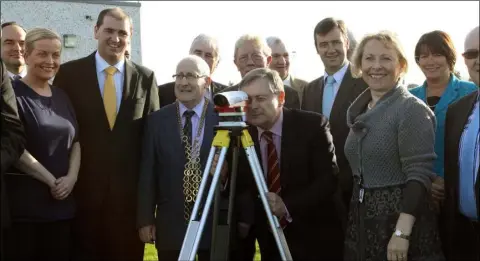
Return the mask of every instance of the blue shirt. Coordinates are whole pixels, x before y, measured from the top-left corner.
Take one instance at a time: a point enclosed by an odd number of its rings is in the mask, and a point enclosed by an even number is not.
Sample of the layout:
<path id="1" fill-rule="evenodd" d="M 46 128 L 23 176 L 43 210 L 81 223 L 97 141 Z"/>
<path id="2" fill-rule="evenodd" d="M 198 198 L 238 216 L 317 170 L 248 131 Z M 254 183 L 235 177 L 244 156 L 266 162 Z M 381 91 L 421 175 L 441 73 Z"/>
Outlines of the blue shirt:
<path id="1" fill-rule="evenodd" d="M 478 220 L 475 191 L 475 185 L 477 181 L 480 155 L 480 145 L 479 141 L 480 129 L 480 109 L 478 97 L 477 96 L 477 101 L 465 127 L 461 139 L 459 153 L 459 209 L 462 214 L 474 220 Z"/>
<path id="2" fill-rule="evenodd" d="M 116 92 L 116 96 L 117 114 L 119 111 L 122 99 L 124 82 L 125 60 L 122 60 L 113 66 L 118 70 L 114 74 L 114 80 Z M 111 66 L 101 57 L 97 51 L 95 55 L 97 76 L 100 92 L 103 98 L 105 79 L 106 81 L 106 74 L 105 69 Z"/>
<path id="3" fill-rule="evenodd" d="M 477 87 L 474 83 L 461 80 L 452 74 L 449 82 L 434 110 L 437 124 L 435 138 L 435 153 L 437 154 L 437 158 L 434 163 L 434 170 L 437 175 L 443 178 L 444 176 L 444 147 L 445 123 L 446 113 L 449 105 L 457 101 L 463 97 L 477 90 Z M 411 89 L 410 91 L 413 95 L 425 102 L 427 97 L 426 92 L 427 84 L 425 80 L 424 85 Z"/>

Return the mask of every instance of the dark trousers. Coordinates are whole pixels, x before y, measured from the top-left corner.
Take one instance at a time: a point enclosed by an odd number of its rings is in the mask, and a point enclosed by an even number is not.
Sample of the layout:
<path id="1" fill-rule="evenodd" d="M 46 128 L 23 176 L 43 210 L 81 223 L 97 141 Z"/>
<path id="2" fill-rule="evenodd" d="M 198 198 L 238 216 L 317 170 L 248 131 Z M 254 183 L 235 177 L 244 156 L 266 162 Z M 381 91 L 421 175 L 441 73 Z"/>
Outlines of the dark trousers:
<path id="1" fill-rule="evenodd" d="M 462 215 L 458 213 L 457 221 L 455 225 L 455 236 L 454 240 L 449 241 L 454 245 L 450 246 L 446 247 L 451 250 L 447 260 L 480 261 L 480 222 L 471 221 Z"/>
<path id="2" fill-rule="evenodd" d="M 108 208 L 95 210 L 83 211 L 78 210 L 73 227 L 74 251 L 73 256 L 75 261 L 143 261 L 144 248 L 144 244 L 140 241 L 134 218 L 135 213 L 116 213 Z"/>
<path id="3" fill-rule="evenodd" d="M 11 227 L 5 231 L 4 240 L 4 254 L 5 260 L 12 261 L 35 261 L 39 260 L 62 261 L 70 261 L 71 235 L 71 220 L 61 221 L 43 223 L 21 222 L 13 222 Z"/>
<path id="4" fill-rule="evenodd" d="M 178 259 L 180 254 L 180 250 L 172 250 L 170 251 L 157 251 L 159 261 L 178 261 Z M 197 261 L 210 261 L 210 250 L 198 250 L 197 255 Z"/>

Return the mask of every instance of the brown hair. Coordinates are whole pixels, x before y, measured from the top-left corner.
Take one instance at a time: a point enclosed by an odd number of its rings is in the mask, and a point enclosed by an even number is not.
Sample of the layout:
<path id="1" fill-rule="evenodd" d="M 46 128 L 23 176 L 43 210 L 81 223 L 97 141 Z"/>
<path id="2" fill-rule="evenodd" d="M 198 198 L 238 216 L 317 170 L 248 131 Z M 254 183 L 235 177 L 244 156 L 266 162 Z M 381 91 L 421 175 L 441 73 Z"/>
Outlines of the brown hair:
<path id="1" fill-rule="evenodd" d="M 392 48 L 396 51 L 398 56 L 398 60 L 401 65 L 403 69 L 402 75 L 408 71 L 408 62 L 404 50 L 395 34 L 389 31 L 382 31 L 375 34 L 370 34 L 365 36 L 358 45 L 353 54 L 352 59 L 352 63 L 351 70 L 353 76 L 359 78 L 362 74 L 361 67 L 363 55 L 365 49 L 365 45 L 372 40 L 377 40 L 383 43 L 386 47 Z"/>
<path id="2" fill-rule="evenodd" d="M 343 20 L 336 19 L 331 17 L 322 20 L 317 24 L 314 30 L 314 34 L 313 36 L 314 38 L 315 48 L 317 48 L 317 41 L 316 37 L 317 35 L 321 35 L 322 36 L 327 34 L 335 28 L 338 28 L 346 40 L 347 38 L 348 40 L 348 31 L 346 26 Z"/>
<path id="3" fill-rule="evenodd" d="M 264 78 L 265 80 L 266 78 L 269 83 L 270 89 L 273 94 L 278 94 L 282 92 L 284 92 L 284 86 L 283 81 L 277 71 L 267 68 L 256 68 L 258 69 L 254 69 L 249 72 L 244 76 L 239 84 L 239 89 L 240 89 L 258 79 Z"/>
<path id="4" fill-rule="evenodd" d="M 103 23 L 105 16 L 110 16 L 118 20 L 128 20 L 130 25 L 130 29 L 132 32 L 133 26 L 132 21 L 130 17 L 125 11 L 118 7 L 114 7 L 116 8 L 110 8 L 102 10 L 99 14 L 98 19 L 97 17 L 96 28 L 100 28 Z"/>
<path id="5" fill-rule="evenodd" d="M 420 55 L 425 54 L 438 54 L 446 57 L 447 63 L 451 72 L 453 73 L 456 62 L 456 52 L 451 37 L 446 33 L 440 30 L 436 30 L 422 35 L 416 45 L 415 50 L 415 60 L 418 65 L 419 63 Z"/>

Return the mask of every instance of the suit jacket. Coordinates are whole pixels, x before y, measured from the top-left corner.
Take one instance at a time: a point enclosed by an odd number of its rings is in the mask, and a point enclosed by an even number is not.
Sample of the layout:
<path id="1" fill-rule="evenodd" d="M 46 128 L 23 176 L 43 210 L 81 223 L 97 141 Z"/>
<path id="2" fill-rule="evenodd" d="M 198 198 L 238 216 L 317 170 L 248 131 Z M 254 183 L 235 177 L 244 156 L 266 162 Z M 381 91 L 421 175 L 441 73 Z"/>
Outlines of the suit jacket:
<path id="1" fill-rule="evenodd" d="M 300 102 L 298 93 L 291 87 L 289 86 L 284 86 L 285 94 L 285 102 L 284 107 L 291 109 L 300 109 Z M 239 84 L 232 86 L 225 89 L 221 92 L 238 91 L 239 89 Z"/>
<path id="2" fill-rule="evenodd" d="M 445 191 L 446 195 L 444 209 L 445 222 L 444 223 L 445 239 L 449 242 L 444 242 L 447 260 L 456 260 L 464 258 L 463 253 L 454 247 L 456 245 L 462 245 L 463 240 L 471 240 L 467 237 L 472 231 L 471 225 L 459 212 L 459 155 L 459 149 L 462 135 L 465 127 L 474 107 L 477 98 L 478 92 L 473 92 L 449 106 L 446 114 L 445 127 Z M 480 218 L 480 182 L 477 177 L 476 186 L 476 198 L 478 215 Z M 466 245 L 472 244 L 467 242 Z"/>
<path id="3" fill-rule="evenodd" d="M 347 124 L 347 110 L 356 98 L 367 88 L 367 84 L 361 79 L 357 79 L 353 78 L 349 67 L 345 74 L 333 104 L 329 120 L 331 128 L 331 132 L 333 136 L 333 140 L 335 147 L 338 166 L 340 170 L 339 177 L 339 181 L 340 187 L 344 195 L 344 201 L 349 202 L 353 183 L 352 174 L 349 164 L 345 156 L 344 151 L 345 142 L 350 130 Z M 319 113 L 323 113 L 322 110 L 324 83 L 324 78 L 323 76 L 307 84 L 303 92 L 302 109 Z"/>
<path id="4" fill-rule="evenodd" d="M 158 250 L 180 250 L 182 245 L 187 227 L 184 217 L 184 204 L 183 181 L 186 159 L 180 135 L 180 131 L 178 123 L 176 102 L 166 106 L 148 117 L 144 141 L 140 173 L 138 201 L 137 224 L 138 228 L 155 224 L 157 233 L 156 238 Z M 214 135 L 214 126 L 218 124 L 219 116 L 215 113 L 213 103 L 208 102 L 206 114 L 203 139 L 200 151 L 200 159 L 202 174 L 210 151 Z M 200 249 L 208 249 L 211 241 L 212 221 L 210 216 L 203 233 Z M 208 193 L 207 189 L 204 193 Z"/>
<path id="5" fill-rule="evenodd" d="M 289 75 L 290 79 L 291 87 L 296 90 L 299 96 L 299 101 L 301 105 L 303 98 L 303 90 L 308 84 L 308 82 L 304 80 L 297 78 L 296 79 L 293 75 Z"/>
<path id="6" fill-rule="evenodd" d="M 284 108 L 283 124 L 282 129 L 280 162 L 281 196 L 293 221 L 284 230 L 286 238 L 294 260 L 314 256 L 338 260 L 342 255 L 343 236 L 340 219 L 337 214 L 332 200 L 336 189 L 337 183 L 335 151 L 328 121 L 325 117 L 316 113 Z M 237 181 L 236 204 L 238 222 L 261 225 L 265 213 L 258 197 L 258 192 L 245 153 L 240 153 Z M 257 127 L 249 126 L 249 132 L 254 142 L 258 160 L 262 162 Z"/>
<path id="7" fill-rule="evenodd" d="M 158 86 L 159 97 L 160 101 L 160 107 L 163 107 L 170 104 L 174 103 L 176 100 L 176 98 L 174 90 L 175 86 L 175 82 L 170 82 L 165 84 Z M 226 88 L 228 87 L 224 85 L 217 82 L 212 81 L 211 86 L 212 95 L 214 95 L 220 92 Z"/>
<path id="8" fill-rule="evenodd" d="M 125 70 L 123 94 L 121 104 L 113 130 L 109 127 L 98 82 L 95 63 L 95 52 L 89 56 L 62 64 L 54 80 L 54 85 L 64 90 L 70 98 L 76 113 L 79 127 L 79 137 L 82 157 L 78 180 L 74 191 L 79 213 L 84 210 L 92 215 L 108 206 L 109 214 L 116 215 L 124 215 L 125 220 L 132 220 L 131 226 L 135 226 L 136 201 L 138 176 L 141 156 L 141 142 L 146 116 L 159 109 L 158 91 L 155 77 L 153 72 L 147 68 L 136 64 L 129 60 L 125 59 Z"/>
<path id="9" fill-rule="evenodd" d="M 16 162 L 23 152 L 26 140 L 23 126 L 18 114 L 15 95 L 10 79 L 4 66 L 3 61 L 0 60 L 0 66 L 1 102 L 1 171 L 0 175 L 1 181 L 1 227 L 3 228 L 8 226 L 10 222 L 8 203 L 6 196 L 6 186 L 4 180 L 4 176 L 7 169 Z"/>

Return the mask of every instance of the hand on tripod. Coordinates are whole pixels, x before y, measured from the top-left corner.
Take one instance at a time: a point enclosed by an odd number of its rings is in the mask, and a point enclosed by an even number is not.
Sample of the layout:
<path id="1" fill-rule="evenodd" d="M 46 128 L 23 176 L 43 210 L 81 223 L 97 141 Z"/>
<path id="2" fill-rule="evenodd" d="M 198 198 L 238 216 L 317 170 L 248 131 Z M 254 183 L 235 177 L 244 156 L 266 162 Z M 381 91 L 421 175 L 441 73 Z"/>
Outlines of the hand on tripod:
<path id="1" fill-rule="evenodd" d="M 285 205 L 281 197 L 277 195 L 278 194 L 272 192 L 268 192 L 266 196 L 271 210 L 274 215 L 279 218 L 280 218 L 284 217 L 287 213 L 287 210 Z"/>
<path id="2" fill-rule="evenodd" d="M 225 184 L 228 174 L 228 162 L 225 160 L 222 167 L 220 175 L 220 180 L 222 184 Z M 213 176 L 217 165 L 218 164 L 219 154 L 215 154 L 215 155 L 212 162 L 212 166 L 210 170 L 210 175 Z"/>
<path id="3" fill-rule="evenodd" d="M 139 229 L 139 236 L 142 242 L 147 243 L 151 243 L 153 244 L 156 239 L 156 229 L 155 225 L 148 225 Z"/>

